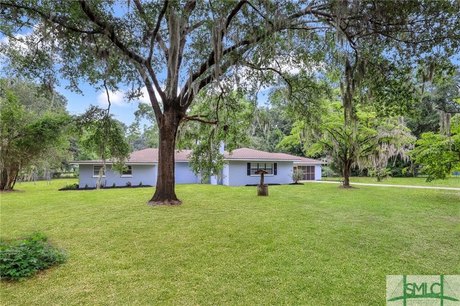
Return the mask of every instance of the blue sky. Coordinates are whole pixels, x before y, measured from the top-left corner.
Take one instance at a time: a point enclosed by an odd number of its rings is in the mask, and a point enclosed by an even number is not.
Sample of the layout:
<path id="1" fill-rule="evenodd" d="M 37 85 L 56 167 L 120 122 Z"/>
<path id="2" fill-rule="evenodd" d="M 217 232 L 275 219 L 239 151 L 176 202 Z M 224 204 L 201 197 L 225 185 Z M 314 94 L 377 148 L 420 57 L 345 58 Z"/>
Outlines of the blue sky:
<path id="1" fill-rule="evenodd" d="M 68 83 L 66 80 L 60 79 L 60 85 L 57 89 L 58 92 L 66 97 L 68 101 L 67 108 L 70 114 L 81 114 L 91 105 L 95 105 L 103 107 L 107 107 L 107 97 L 105 91 L 98 91 L 93 87 L 86 83 L 80 83 L 79 85 L 83 95 L 72 91 L 65 88 Z M 110 92 L 111 104 L 111 113 L 113 114 L 114 118 L 123 122 L 128 125 L 134 121 L 134 113 L 137 109 L 139 103 L 145 103 L 149 104 L 146 92 L 141 100 L 133 101 L 125 100 L 123 92 Z M 257 96 L 259 105 L 267 104 L 269 89 L 268 89 L 261 90 Z"/>
<path id="2" fill-rule="evenodd" d="M 67 108 L 70 114 L 81 114 L 91 105 L 95 105 L 103 107 L 107 107 L 107 102 L 106 93 L 100 90 L 97 90 L 89 84 L 84 82 L 79 83 L 82 94 L 74 92 L 65 87 L 69 84 L 67 80 L 63 79 L 58 75 L 60 85 L 55 90 L 67 98 Z M 147 95 L 139 101 L 129 101 L 124 98 L 123 92 L 118 92 L 116 93 L 111 93 L 111 102 L 112 100 L 111 112 L 115 118 L 123 122 L 128 125 L 134 121 L 134 113 L 137 109 L 138 103 L 149 103 L 147 99 Z M 2 59 L 2 55 L 0 53 L 0 76 L 7 77 L 12 77 L 8 73 L 6 66 Z M 8 43 L 8 38 L 1 34 L 0 35 L 0 43 Z M 27 32 L 22 32 L 17 35 L 27 35 Z"/>
<path id="3" fill-rule="evenodd" d="M 107 107 L 107 102 L 106 93 L 102 91 L 97 91 L 90 85 L 86 83 L 80 83 L 79 85 L 83 94 L 76 93 L 65 88 L 67 82 L 61 79 L 60 81 L 61 85 L 57 89 L 58 92 L 66 97 L 68 101 L 67 110 L 72 114 L 81 114 L 91 105 L 95 105 L 103 107 Z M 129 101 L 124 99 L 122 91 L 117 93 L 111 93 L 111 113 L 113 114 L 114 118 L 123 122 L 128 125 L 134 121 L 134 113 L 137 109 L 137 106 L 140 101 Z"/>

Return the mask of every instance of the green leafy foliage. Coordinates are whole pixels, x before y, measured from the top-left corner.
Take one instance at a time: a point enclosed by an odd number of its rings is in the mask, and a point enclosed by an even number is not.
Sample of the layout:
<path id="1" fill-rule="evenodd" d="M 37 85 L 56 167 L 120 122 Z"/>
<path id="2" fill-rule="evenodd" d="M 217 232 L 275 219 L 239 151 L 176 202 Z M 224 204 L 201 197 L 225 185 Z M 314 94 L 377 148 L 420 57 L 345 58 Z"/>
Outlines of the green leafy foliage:
<path id="1" fill-rule="evenodd" d="M 105 162 L 109 160 L 113 163 L 113 168 L 119 172 L 123 172 L 124 162 L 127 158 L 130 152 L 130 148 L 125 136 L 125 133 L 122 124 L 118 121 L 112 118 L 108 110 L 93 106 L 91 106 L 85 113 L 76 119 L 76 132 L 79 138 L 78 142 L 85 152 L 90 152 L 94 157 L 103 161 L 103 166 L 100 171 L 98 180 L 97 187 L 101 187 L 101 179 L 105 169 Z"/>
<path id="2" fill-rule="evenodd" d="M 40 96 L 36 86 L 32 84 L 12 83 L 6 80 L 0 80 L 0 138 L 1 142 L 0 151 L 0 189 L 5 190 L 13 189 L 16 180 L 21 170 L 32 166 L 36 167 L 41 164 L 50 167 L 54 164 L 60 164 L 63 156 L 68 155 L 68 142 L 64 136 L 67 132 L 67 128 L 72 121 L 70 117 L 61 109 L 45 111 L 36 109 L 29 106 L 31 97 L 23 92 L 28 89 L 37 95 L 37 100 L 45 104 L 44 97 Z"/>
<path id="3" fill-rule="evenodd" d="M 19 280 L 33 275 L 37 272 L 58 264 L 64 263 L 67 257 L 65 253 L 49 244 L 47 237 L 43 234 L 39 233 L 35 233 L 30 236 L 19 241 L 9 242 L 4 241 L 0 242 L 0 275 L 1 279 L 10 280 Z"/>
<path id="4" fill-rule="evenodd" d="M 68 184 L 58 190 L 75 190 L 79 189 L 79 185 L 78 183 L 74 183 L 72 184 Z"/>
<path id="5" fill-rule="evenodd" d="M 264 151 L 273 152 L 284 150 L 284 148 L 278 147 L 279 142 L 290 132 L 294 119 L 286 112 L 286 107 L 272 104 L 270 107 L 264 106 L 259 106 L 254 110 L 253 117 L 250 118 L 251 126 L 249 130 L 248 129 L 250 143 L 249 144 L 252 148 Z M 299 152 L 300 143 L 285 151 L 295 154 Z"/>
<path id="6" fill-rule="evenodd" d="M 457 115 L 452 118 L 451 132 L 450 136 L 432 132 L 422 134 L 420 139 L 416 143 L 416 148 L 410 153 L 415 163 L 421 165 L 421 172 L 428 175 L 427 181 L 431 181 L 435 179 L 444 179 L 450 175 L 454 171 L 460 171 L 460 115 Z"/>
<path id="7" fill-rule="evenodd" d="M 297 168 L 295 168 L 292 173 L 292 179 L 296 185 L 298 182 L 298 181 L 303 179 L 303 171 L 301 169 Z"/>
<path id="8" fill-rule="evenodd" d="M 138 103 L 138 109 L 134 112 L 135 118 L 133 123 L 128 126 L 127 133 L 126 137 L 132 151 L 140 150 L 147 148 L 158 148 L 159 144 L 159 130 L 157 125 L 156 120 L 152 107 L 148 105 L 143 103 Z"/>
<path id="9" fill-rule="evenodd" d="M 370 122 L 368 124 L 375 129 L 376 133 L 373 146 L 368 153 L 358 158 L 357 163 L 361 170 L 367 169 L 370 176 L 375 176 L 378 182 L 387 177 L 391 174 L 391 169 L 388 168 L 390 160 L 396 161 L 397 158 L 406 162 L 409 160 L 409 150 L 413 149 L 416 138 L 412 135 L 410 130 L 403 119 L 399 117 L 390 117 L 388 118 L 375 118 Z"/>
<path id="10" fill-rule="evenodd" d="M 254 109 L 254 105 L 245 99 L 241 92 L 234 92 L 226 97 L 207 96 L 203 95 L 201 99 L 196 103 L 191 112 L 186 123 L 182 125 L 179 136 L 179 147 L 192 149 L 192 153 L 190 157 L 190 163 L 193 171 L 198 174 L 199 173 L 204 181 L 208 180 L 210 176 L 219 174 L 223 166 L 223 156 L 220 150 L 223 143 L 225 143 L 225 150 L 231 151 L 247 143 L 248 143 L 248 130 L 250 129 L 252 116 Z"/>

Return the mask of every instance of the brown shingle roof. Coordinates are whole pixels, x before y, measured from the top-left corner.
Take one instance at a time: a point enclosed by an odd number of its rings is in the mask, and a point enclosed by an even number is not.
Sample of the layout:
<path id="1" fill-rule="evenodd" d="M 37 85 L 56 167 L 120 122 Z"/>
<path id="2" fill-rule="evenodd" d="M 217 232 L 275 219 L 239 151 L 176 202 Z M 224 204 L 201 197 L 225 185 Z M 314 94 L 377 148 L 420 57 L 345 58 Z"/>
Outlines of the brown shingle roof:
<path id="1" fill-rule="evenodd" d="M 273 153 L 247 148 L 242 148 L 234 150 L 230 153 L 228 152 L 224 152 L 224 160 L 253 160 L 288 161 L 292 161 L 296 163 L 315 164 L 321 163 L 321 161 L 303 157 L 300 157 L 283 153 Z M 149 148 L 147 149 L 139 150 L 131 153 L 129 158 L 126 164 L 157 163 L 158 161 L 158 149 L 154 148 Z M 191 150 L 176 150 L 175 156 L 175 160 L 179 162 L 187 162 L 191 153 Z M 75 161 L 79 164 L 87 164 L 91 163 L 93 164 L 102 163 L 102 160 L 86 160 L 82 161 Z"/>
<path id="2" fill-rule="evenodd" d="M 158 148 L 149 148 L 141 150 L 132 152 L 129 157 L 126 163 L 129 164 L 158 163 Z M 175 160 L 179 162 L 187 162 L 190 154 L 192 150 L 176 150 L 175 156 Z M 80 164 L 101 164 L 103 160 L 83 160 L 79 161 L 74 162 Z M 109 160 L 107 163 L 111 163 Z"/>
<path id="3" fill-rule="evenodd" d="M 235 150 L 230 153 L 226 152 L 224 154 L 224 158 L 228 160 L 257 160 L 292 161 L 298 160 L 301 158 L 299 157 L 283 153 L 272 153 L 253 149 L 245 148 L 241 148 Z"/>
<path id="4" fill-rule="evenodd" d="M 128 161 L 128 163 L 145 163 L 158 162 L 158 149 L 154 148 L 147 148 L 149 149 L 145 149 L 138 151 L 132 152 Z M 192 150 L 176 150 L 175 155 L 175 160 L 180 162 L 184 162 L 188 161 L 188 156 L 190 155 L 191 151 Z"/>

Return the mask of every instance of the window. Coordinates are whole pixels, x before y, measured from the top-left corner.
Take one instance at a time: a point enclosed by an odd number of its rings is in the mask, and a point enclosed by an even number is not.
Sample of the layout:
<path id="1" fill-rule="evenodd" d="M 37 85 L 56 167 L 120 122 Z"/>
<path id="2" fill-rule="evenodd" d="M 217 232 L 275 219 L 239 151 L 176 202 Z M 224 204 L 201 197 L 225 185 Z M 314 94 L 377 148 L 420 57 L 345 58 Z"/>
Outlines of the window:
<path id="1" fill-rule="evenodd" d="M 298 166 L 297 168 L 303 171 L 303 176 L 302 180 L 315 180 L 315 166 Z"/>
<path id="2" fill-rule="evenodd" d="M 256 170 L 262 170 L 260 169 L 267 171 L 268 176 L 269 175 L 273 175 L 274 173 L 274 167 L 273 163 L 250 163 L 250 175 L 259 175 L 255 173 L 258 171 Z"/>
<path id="3" fill-rule="evenodd" d="M 132 166 L 128 166 L 124 167 L 124 168 L 122 172 L 122 176 L 127 177 L 132 177 Z"/>
<path id="4" fill-rule="evenodd" d="M 102 167 L 103 169 L 103 166 L 93 166 L 93 175 L 94 177 L 98 177 L 99 176 L 99 172 Z M 105 171 L 103 171 L 102 176 L 105 176 Z"/>

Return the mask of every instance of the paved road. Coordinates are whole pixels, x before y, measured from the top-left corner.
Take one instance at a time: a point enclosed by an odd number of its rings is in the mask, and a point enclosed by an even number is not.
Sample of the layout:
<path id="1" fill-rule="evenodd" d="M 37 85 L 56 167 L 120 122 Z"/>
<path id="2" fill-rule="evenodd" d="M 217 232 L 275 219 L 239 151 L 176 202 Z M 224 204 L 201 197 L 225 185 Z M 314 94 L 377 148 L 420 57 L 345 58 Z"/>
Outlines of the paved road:
<path id="1" fill-rule="evenodd" d="M 363 183 L 351 183 L 351 185 L 371 186 L 384 187 L 394 187 L 405 188 L 422 189 L 426 189 L 445 190 L 449 190 L 460 191 L 460 188 L 454 187 L 445 187 L 425 186 L 404 185 L 385 184 L 381 184 Z M 304 183 L 324 183 L 337 184 L 342 182 L 336 181 L 301 181 Z"/>

